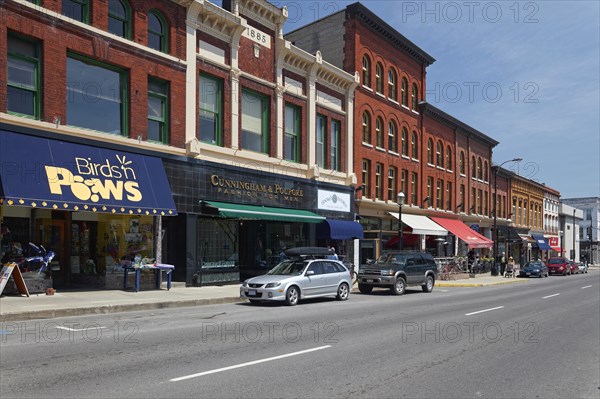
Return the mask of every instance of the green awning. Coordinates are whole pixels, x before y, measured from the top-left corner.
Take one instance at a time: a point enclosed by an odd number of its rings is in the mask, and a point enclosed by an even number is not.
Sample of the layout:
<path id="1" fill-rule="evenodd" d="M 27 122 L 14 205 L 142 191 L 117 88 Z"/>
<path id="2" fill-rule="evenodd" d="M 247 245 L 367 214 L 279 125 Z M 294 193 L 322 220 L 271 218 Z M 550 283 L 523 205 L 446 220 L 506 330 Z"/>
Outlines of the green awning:
<path id="1" fill-rule="evenodd" d="M 260 206 L 245 205 L 228 203 L 209 201 L 203 201 L 204 204 L 218 209 L 219 215 L 223 217 L 245 219 L 252 219 L 278 221 L 300 222 L 309 223 L 319 223 L 325 220 L 326 218 L 310 211 L 285 208 L 279 208 Z"/>

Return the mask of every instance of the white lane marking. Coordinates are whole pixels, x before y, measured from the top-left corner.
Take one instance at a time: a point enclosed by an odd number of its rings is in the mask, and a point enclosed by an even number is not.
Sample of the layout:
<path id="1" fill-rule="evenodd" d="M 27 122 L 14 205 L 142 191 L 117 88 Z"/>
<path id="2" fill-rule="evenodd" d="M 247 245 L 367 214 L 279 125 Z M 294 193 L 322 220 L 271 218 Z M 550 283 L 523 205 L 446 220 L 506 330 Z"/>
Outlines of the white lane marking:
<path id="1" fill-rule="evenodd" d="M 239 368 L 271 361 L 299 355 L 320 350 L 332 347 L 330 345 L 326 345 L 319 347 L 305 350 L 272 357 L 235 365 L 217 369 L 207 371 L 189 375 L 170 379 L 169 382 L 176 382 L 193 378 Z"/>
<path id="2" fill-rule="evenodd" d="M 442 292 L 448 292 L 449 290 L 438 289 L 437 291 Z"/>
<path id="3" fill-rule="evenodd" d="M 560 295 L 560 293 L 556 293 L 556 294 L 549 295 L 542 298 L 543 299 L 545 299 Z"/>
<path id="4" fill-rule="evenodd" d="M 592 287 L 592 285 L 587 285 L 589 286 L 585 286 L 580 289 L 584 289 Z"/>
<path id="5" fill-rule="evenodd" d="M 488 309 L 477 311 L 465 314 L 467 316 L 481 313 L 495 310 L 504 308 L 504 306 L 498 306 L 500 307 L 496 307 Z"/>
<path id="6" fill-rule="evenodd" d="M 98 326 L 93 326 L 88 328 L 78 329 L 71 328 L 67 327 L 60 326 L 56 326 L 57 329 L 61 329 L 73 332 L 78 332 L 90 330 L 91 328 L 98 329 L 105 329 L 108 327 Z"/>

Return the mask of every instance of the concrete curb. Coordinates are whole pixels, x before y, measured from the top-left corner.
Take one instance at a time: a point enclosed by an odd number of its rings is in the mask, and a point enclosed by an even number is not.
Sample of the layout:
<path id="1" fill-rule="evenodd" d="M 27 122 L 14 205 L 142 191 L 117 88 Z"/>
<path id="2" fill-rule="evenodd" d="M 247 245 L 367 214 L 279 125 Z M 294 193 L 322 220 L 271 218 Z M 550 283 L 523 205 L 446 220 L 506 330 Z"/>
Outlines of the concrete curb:
<path id="1" fill-rule="evenodd" d="M 60 309 L 29 311 L 0 314 L 0 322 L 21 321 L 39 319 L 49 319 L 61 317 L 66 317 L 90 315 L 96 315 L 134 311 L 173 308 L 201 306 L 209 305 L 233 303 L 243 302 L 246 300 L 238 297 L 229 297 L 187 300 L 160 302 L 143 303 L 119 305 L 111 305 L 96 307 L 70 308 Z"/>

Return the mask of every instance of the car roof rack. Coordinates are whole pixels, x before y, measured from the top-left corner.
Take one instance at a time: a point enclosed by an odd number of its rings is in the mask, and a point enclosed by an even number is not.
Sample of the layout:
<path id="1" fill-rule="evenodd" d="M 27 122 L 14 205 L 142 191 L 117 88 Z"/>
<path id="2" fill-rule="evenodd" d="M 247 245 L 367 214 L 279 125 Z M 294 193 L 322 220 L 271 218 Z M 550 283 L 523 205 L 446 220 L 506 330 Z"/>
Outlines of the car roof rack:
<path id="1" fill-rule="evenodd" d="M 295 248 L 291 248 L 284 251 L 285 255 L 291 258 L 310 258 L 314 259 L 323 258 L 333 255 L 335 252 L 329 248 L 321 247 L 299 247 Z"/>

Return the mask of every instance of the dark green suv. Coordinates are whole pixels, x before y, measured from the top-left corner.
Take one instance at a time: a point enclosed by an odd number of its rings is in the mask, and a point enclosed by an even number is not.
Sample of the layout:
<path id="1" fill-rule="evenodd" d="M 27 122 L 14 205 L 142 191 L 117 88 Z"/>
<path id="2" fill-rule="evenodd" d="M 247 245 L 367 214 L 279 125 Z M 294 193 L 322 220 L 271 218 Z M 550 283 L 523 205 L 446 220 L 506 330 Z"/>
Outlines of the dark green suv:
<path id="1" fill-rule="evenodd" d="M 433 258 L 429 253 L 423 252 L 390 252 L 382 255 L 375 263 L 366 265 L 360 267 L 358 275 L 358 287 L 360 292 L 364 294 L 370 294 L 374 287 L 389 288 L 395 295 L 403 295 L 407 286 L 421 286 L 424 292 L 432 292 L 437 276 L 437 267 Z"/>

